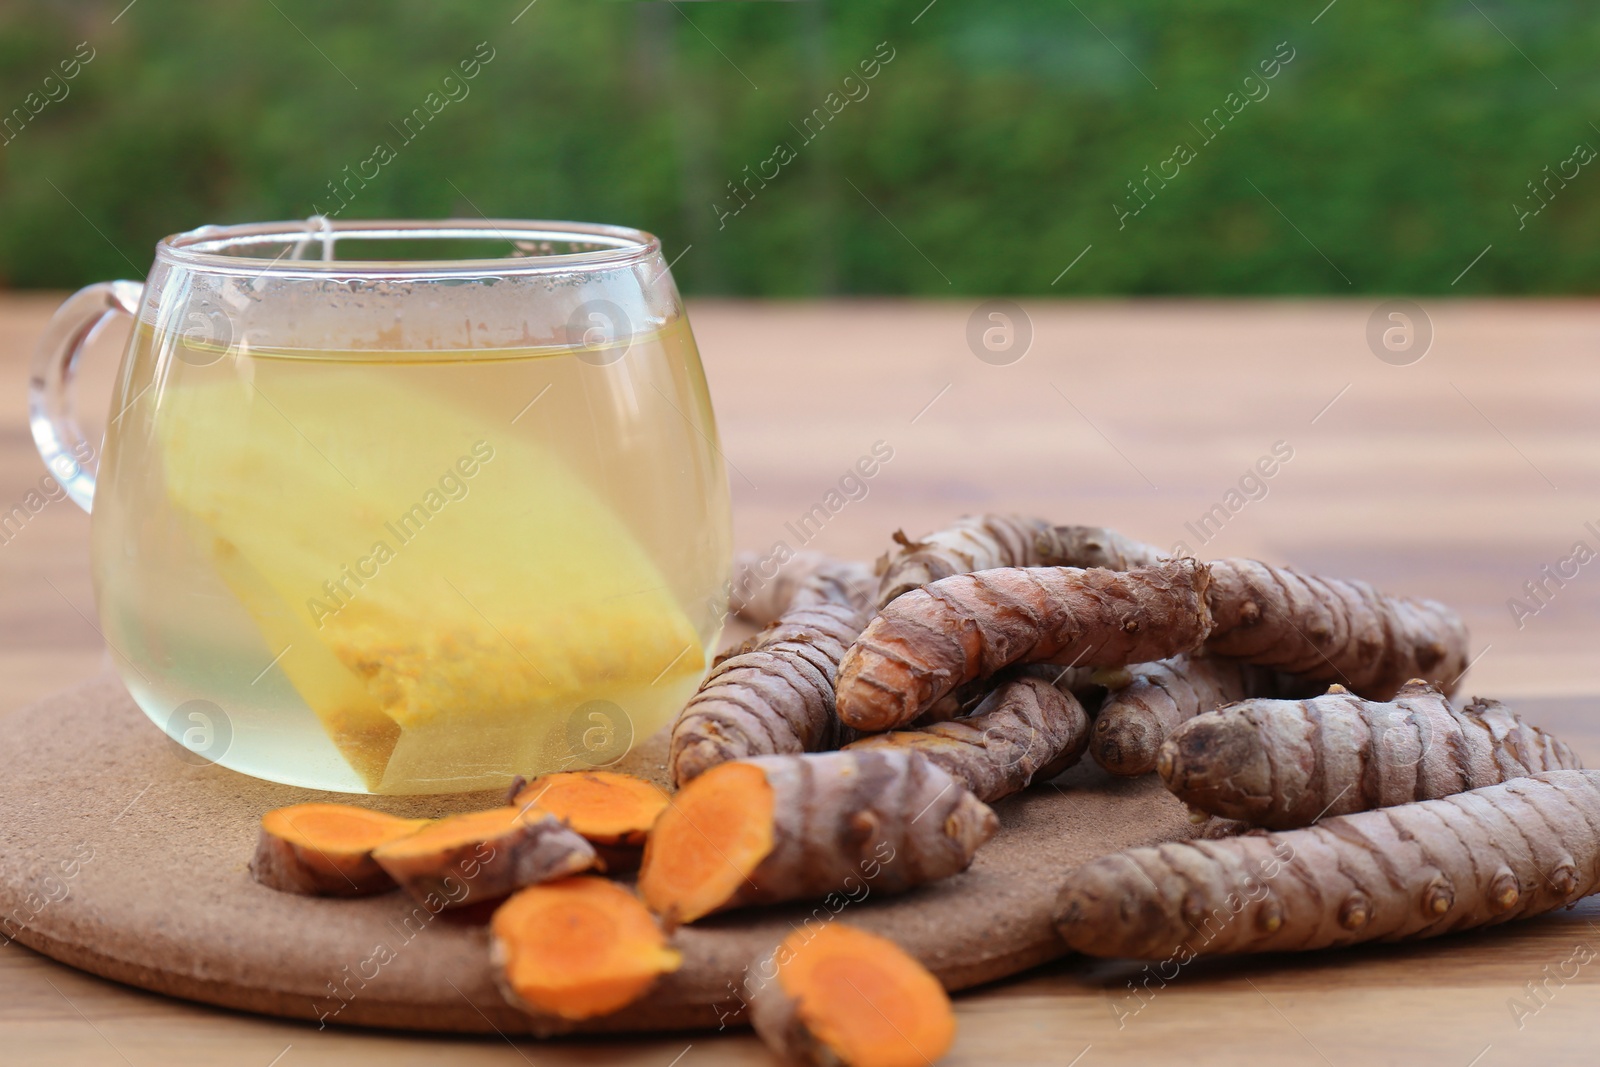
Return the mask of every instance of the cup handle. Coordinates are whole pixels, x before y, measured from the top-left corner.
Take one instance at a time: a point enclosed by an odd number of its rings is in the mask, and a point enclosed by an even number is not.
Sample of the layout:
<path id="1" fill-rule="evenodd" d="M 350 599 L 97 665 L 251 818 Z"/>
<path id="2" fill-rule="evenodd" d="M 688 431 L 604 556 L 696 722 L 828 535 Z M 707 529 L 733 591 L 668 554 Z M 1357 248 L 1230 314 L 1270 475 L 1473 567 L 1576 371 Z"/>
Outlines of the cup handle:
<path id="1" fill-rule="evenodd" d="M 76 419 L 76 397 L 72 387 L 77 365 L 85 346 L 110 318 L 118 314 L 137 316 L 143 287 L 142 282 L 116 281 L 90 284 L 69 297 L 53 315 L 36 350 L 29 381 L 29 413 L 31 430 L 38 450 L 49 471 L 83 510 L 91 512 L 98 464 L 97 449 L 84 436 Z"/>

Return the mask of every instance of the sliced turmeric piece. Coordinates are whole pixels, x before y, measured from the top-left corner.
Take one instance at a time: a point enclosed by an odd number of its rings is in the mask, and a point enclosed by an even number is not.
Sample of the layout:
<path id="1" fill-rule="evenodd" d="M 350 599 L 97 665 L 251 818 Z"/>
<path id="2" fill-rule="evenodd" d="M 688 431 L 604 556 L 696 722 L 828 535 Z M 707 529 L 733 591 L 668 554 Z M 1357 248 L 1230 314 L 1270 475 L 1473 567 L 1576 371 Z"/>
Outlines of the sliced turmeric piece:
<path id="1" fill-rule="evenodd" d="M 965 870 L 977 849 L 999 826 L 995 814 L 947 772 L 913 750 L 851 751 L 761 757 L 720 764 L 697 778 L 679 792 L 650 832 L 637 885 L 646 905 L 670 923 L 689 922 L 718 910 L 853 891 L 868 883 L 878 893 L 896 893 Z"/>
<path id="2" fill-rule="evenodd" d="M 679 969 L 682 955 L 670 946 L 653 916 L 630 890 L 600 877 L 578 876 L 520 890 L 497 909 L 490 922 L 491 954 L 497 983 L 510 1003 L 532 1014 L 579 1020 L 613 1013 L 645 995 L 661 976 Z"/>
<path id="3" fill-rule="evenodd" d="M 544 775 L 512 789 L 510 803 L 518 808 L 543 810 L 561 820 L 593 845 L 610 873 L 637 870 L 648 831 L 670 802 L 666 793 L 652 783 L 633 776 L 609 771 L 573 771 Z"/>
<path id="4" fill-rule="evenodd" d="M 502 897 L 520 888 L 568 876 L 598 866 L 596 851 L 583 837 L 546 812 L 509 806 L 443 818 L 412 834 L 374 850 L 373 858 L 393 880 L 417 899 L 441 909 L 460 907 Z"/>
<path id="5" fill-rule="evenodd" d="M 375 849 L 415 833 L 430 823 L 428 819 L 406 819 L 350 805 L 323 803 L 307 803 L 271 810 L 262 819 L 256 852 L 249 868 L 257 882 L 280 891 L 312 895 L 350 897 L 375 894 L 395 888 L 395 881 L 371 857 Z"/>
<path id="6" fill-rule="evenodd" d="M 761 985 L 751 1002 L 753 1028 L 783 1062 L 832 1067 L 927 1067 L 949 1051 L 957 1028 L 949 998 L 935 976 L 893 942 L 838 921 L 814 931 L 797 928 L 757 970 L 762 974 L 776 973 L 776 978 Z"/>

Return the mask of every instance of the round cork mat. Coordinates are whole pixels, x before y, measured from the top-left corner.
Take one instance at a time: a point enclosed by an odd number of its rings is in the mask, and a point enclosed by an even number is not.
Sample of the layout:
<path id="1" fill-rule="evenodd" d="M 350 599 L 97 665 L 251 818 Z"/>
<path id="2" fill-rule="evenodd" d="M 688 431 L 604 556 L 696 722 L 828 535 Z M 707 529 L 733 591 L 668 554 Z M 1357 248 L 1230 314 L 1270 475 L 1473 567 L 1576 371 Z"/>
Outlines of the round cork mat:
<path id="1" fill-rule="evenodd" d="M 394 1029 L 549 1034 L 559 1031 L 506 1005 L 492 982 L 484 922 L 430 915 L 399 892 L 348 901 L 277 893 L 254 883 L 246 870 L 263 812 L 303 801 L 354 799 L 256 780 L 195 759 L 147 721 L 115 677 L 109 674 L 9 716 L 0 731 L 0 931 L 59 961 L 114 980 L 191 1000 L 273 1015 Z M 1058 781 L 996 804 L 1003 827 L 966 873 L 899 897 L 868 897 L 833 914 L 817 903 L 735 912 L 679 929 L 673 937 L 686 962 L 643 1000 L 610 1017 L 562 1026 L 562 1033 L 706 1028 L 743 1023 L 739 991 L 745 968 L 800 924 L 838 918 L 896 940 L 954 990 L 1012 975 L 1065 953 L 1048 920 L 1056 886 L 1067 869 L 1106 851 L 1189 836 L 1186 812 L 1153 778 L 1115 781 L 1092 766 L 1079 766 Z M 504 802 L 497 794 L 446 797 L 360 798 L 371 806 L 403 815 L 437 815 Z M 663 780 L 665 744 L 661 737 L 640 744 L 617 768 Z"/>

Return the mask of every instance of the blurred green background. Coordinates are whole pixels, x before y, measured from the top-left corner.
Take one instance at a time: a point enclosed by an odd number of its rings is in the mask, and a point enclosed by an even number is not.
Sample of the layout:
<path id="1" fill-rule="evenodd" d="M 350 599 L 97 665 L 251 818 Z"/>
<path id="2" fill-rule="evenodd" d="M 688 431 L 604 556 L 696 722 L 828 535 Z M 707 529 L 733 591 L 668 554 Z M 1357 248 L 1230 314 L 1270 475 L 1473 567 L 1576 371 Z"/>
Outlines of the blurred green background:
<path id="1" fill-rule="evenodd" d="M 1600 265 L 1600 68 L 1600 18 L 1579 0 L 1289 3 L 1155 0 L 914 0 L 908 3 L 604 3 L 576 0 L 471 4 L 246 0 L 239 3 L 4 1 L 0 23 L 0 285 L 65 287 L 144 271 L 158 236 L 203 224 L 303 216 L 338 206 L 329 186 L 347 179 L 343 217 L 494 215 L 629 223 L 660 233 L 685 291 L 728 294 L 1587 293 Z M 467 80 L 458 65 L 476 53 L 493 56 Z M 1268 81 L 1260 64 L 1291 55 Z M 75 52 L 93 57 L 66 80 Z M 860 64 L 890 55 L 867 80 Z"/>

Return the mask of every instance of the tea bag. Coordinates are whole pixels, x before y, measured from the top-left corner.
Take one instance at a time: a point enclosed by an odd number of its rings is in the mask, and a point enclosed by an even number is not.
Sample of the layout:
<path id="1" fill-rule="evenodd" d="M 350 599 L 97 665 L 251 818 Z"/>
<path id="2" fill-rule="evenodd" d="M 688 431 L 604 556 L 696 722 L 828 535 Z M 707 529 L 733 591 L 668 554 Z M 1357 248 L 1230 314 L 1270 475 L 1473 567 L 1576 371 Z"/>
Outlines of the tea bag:
<path id="1" fill-rule="evenodd" d="M 623 523 L 563 462 L 509 426 L 488 426 L 447 401 L 392 380 L 391 365 L 323 362 L 315 374 L 279 372 L 294 361 L 246 357 L 252 375 L 174 386 L 162 399 L 174 408 L 160 422 L 168 497 L 200 527 L 217 569 L 281 659 L 280 666 L 348 761 L 375 793 L 435 792 L 494 787 L 512 776 L 571 764 L 570 726 L 594 701 L 606 702 L 641 735 L 658 725 L 639 709 L 666 707 L 665 694 L 688 693 L 705 668 L 705 646 L 659 571 Z"/>

